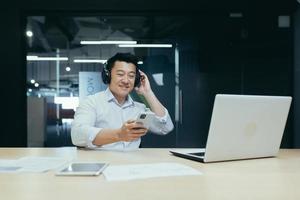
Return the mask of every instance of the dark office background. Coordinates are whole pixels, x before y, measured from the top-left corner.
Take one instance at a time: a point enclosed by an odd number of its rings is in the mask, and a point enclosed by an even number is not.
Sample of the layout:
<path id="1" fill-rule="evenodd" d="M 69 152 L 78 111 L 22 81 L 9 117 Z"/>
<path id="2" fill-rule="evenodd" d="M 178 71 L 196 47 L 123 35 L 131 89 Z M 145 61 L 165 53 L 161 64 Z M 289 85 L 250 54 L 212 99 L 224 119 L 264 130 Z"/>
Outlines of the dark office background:
<path id="1" fill-rule="evenodd" d="M 26 20 L 26 16 L 51 14 L 62 15 L 90 15 L 104 13 L 162 15 L 187 15 L 196 17 L 190 25 L 191 32 L 189 36 L 190 41 L 178 41 L 189 56 L 180 58 L 180 63 L 183 67 L 186 60 L 192 61 L 196 64 L 180 69 L 182 89 L 184 96 L 184 105 L 183 116 L 186 113 L 195 112 L 194 121 L 184 119 L 176 139 L 178 141 L 177 146 L 195 146 L 194 141 L 202 141 L 201 145 L 205 144 L 206 134 L 210 117 L 213 98 L 216 93 L 256 94 L 277 95 L 290 95 L 294 97 L 292 106 L 281 147 L 300 147 L 300 136 L 296 134 L 300 129 L 297 123 L 300 116 L 299 102 L 300 68 L 300 4 L 295 0 L 259 0 L 237 0 L 223 1 L 197 0 L 178 1 L 146 0 L 142 1 L 138 0 L 122 1 L 118 0 L 102 1 L 91 0 L 81 1 L 60 0 L 44 1 L 26 0 L 20 1 L 14 0 L 1 5 L 1 30 L 0 34 L 1 42 L 1 68 L 2 72 L 1 83 L 1 114 L 0 147 L 22 147 L 27 145 L 26 92 L 26 54 L 24 37 Z M 184 48 L 184 43 L 190 43 L 195 38 L 199 38 L 197 34 L 202 34 L 201 39 L 192 45 L 203 45 L 200 55 L 196 55 Z M 290 16 L 290 28 L 278 28 L 278 16 Z M 243 13 L 243 18 L 235 20 L 228 17 L 230 13 Z M 197 110 L 193 110 L 195 103 L 205 113 L 200 116 L 196 115 Z M 203 128 L 196 134 L 194 130 L 201 121 Z M 199 64 L 204 67 L 200 69 L 196 68 Z"/>

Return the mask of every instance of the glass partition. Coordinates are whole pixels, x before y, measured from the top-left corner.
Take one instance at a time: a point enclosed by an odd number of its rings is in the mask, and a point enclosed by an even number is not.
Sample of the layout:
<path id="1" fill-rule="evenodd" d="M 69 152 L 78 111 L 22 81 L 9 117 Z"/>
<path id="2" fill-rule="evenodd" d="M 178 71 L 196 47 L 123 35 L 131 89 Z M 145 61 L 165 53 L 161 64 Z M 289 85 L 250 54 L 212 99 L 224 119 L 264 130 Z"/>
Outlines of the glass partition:
<path id="1" fill-rule="evenodd" d="M 148 74 L 152 88 L 158 97 L 168 109 L 173 119 L 175 119 L 175 59 L 176 39 L 174 35 L 178 28 L 174 17 L 124 16 L 61 17 L 53 16 L 28 16 L 27 21 L 27 28 L 26 32 L 27 42 L 27 81 L 28 115 L 28 146 L 65 146 L 72 145 L 70 138 L 70 126 L 77 106 L 80 100 L 86 96 L 105 89 L 106 85 L 102 84 L 100 73 L 106 60 L 118 52 L 131 52 L 140 58 L 139 63 L 141 70 Z M 175 144 L 175 134 L 171 134 L 155 144 L 164 146 Z M 133 92 L 132 97 L 139 102 L 144 100 Z M 151 146 L 151 135 L 148 144 L 145 139 L 144 146 Z"/>
<path id="2" fill-rule="evenodd" d="M 213 13 L 198 12 L 155 13 L 136 14 L 127 12 L 122 14 L 93 15 L 85 16 L 50 14 L 46 16 L 27 16 L 26 38 L 27 50 L 28 146 L 63 146 L 72 145 L 70 137 L 70 125 L 74 116 L 74 112 L 82 97 L 107 88 L 101 81 L 100 73 L 106 60 L 118 52 L 129 52 L 138 56 L 140 68 L 148 75 L 153 89 L 157 96 L 168 109 L 175 126 L 174 130 L 166 136 L 160 136 L 149 133 L 142 138 L 141 147 L 204 147 L 206 143 L 214 99 L 217 93 L 234 94 L 285 95 L 292 94 L 292 69 L 290 52 L 293 42 L 291 29 L 278 28 L 276 23 L 277 17 L 266 19 L 262 17 L 262 21 L 257 22 L 256 13 L 247 13 L 236 15 L 221 12 Z M 144 101 L 141 97 L 132 92 L 132 97 L 138 101 Z M 289 119 L 287 126 L 287 132 L 292 130 L 292 124 Z M 283 140 L 288 137 L 286 133 Z"/>

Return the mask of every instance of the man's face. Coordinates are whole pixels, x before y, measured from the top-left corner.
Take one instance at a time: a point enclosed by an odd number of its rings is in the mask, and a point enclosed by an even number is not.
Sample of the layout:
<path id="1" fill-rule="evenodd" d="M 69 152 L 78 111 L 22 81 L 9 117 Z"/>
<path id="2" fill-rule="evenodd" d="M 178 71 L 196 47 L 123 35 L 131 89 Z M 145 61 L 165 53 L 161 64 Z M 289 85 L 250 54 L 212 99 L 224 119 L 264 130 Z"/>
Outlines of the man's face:
<path id="1" fill-rule="evenodd" d="M 125 62 L 123 61 L 116 61 L 113 66 L 111 72 L 111 80 L 109 86 L 110 89 L 114 95 L 120 98 L 126 98 L 129 93 L 133 90 L 134 86 L 135 79 L 136 73 L 136 67 L 134 64 Z"/>

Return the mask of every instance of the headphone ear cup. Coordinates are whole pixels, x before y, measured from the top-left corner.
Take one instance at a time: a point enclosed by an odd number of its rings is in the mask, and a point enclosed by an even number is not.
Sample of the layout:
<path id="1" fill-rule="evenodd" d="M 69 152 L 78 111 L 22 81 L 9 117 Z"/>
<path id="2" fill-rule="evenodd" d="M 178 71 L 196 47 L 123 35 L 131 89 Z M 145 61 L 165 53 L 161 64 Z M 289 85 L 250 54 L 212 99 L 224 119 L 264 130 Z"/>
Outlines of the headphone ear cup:
<path id="1" fill-rule="evenodd" d="M 104 65 L 103 67 L 102 74 L 101 72 L 102 79 L 105 84 L 109 84 L 110 82 L 110 74 L 108 70 L 107 69 L 106 65 Z"/>
<path id="2" fill-rule="evenodd" d="M 107 83 L 109 84 L 111 81 L 111 76 L 110 71 L 107 70 L 106 74 L 107 78 Z"/>

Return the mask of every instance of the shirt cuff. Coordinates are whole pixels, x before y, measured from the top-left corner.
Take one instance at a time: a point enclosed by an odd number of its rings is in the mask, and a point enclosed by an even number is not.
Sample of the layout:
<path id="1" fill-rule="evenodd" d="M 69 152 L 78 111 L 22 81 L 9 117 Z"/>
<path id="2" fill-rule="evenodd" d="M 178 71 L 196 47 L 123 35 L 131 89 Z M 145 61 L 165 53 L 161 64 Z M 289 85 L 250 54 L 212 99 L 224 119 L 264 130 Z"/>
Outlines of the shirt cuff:
<path id="1" fill-rule="evenodd" d="M 156 117 L 159 121 L 160 122 L 164 124 L 168 123 L 167 122 L 167 121 L 169 114 L 167 109 L 165 107 L 164 109 L 165 115 L 161 117 L 156 115 Z"/>
<path id="2" fill-rule="evenodd" d="M 91 127 L 91 129 L 90 127 L 88 131 L 87 146 L 89 148 L 93 147 L 97 147 L 99 146 L 95 145 L 92 143 L 97 135 L 102 129 L 102 128 Z"/>

